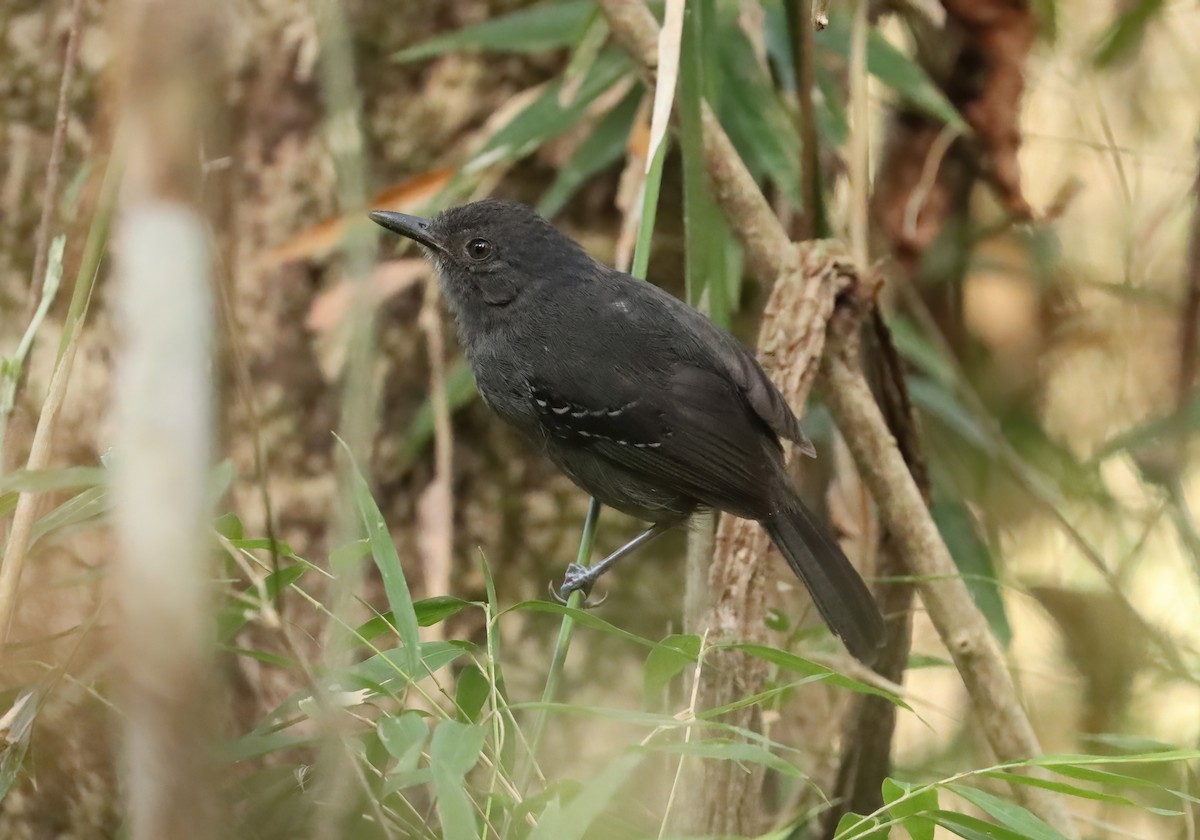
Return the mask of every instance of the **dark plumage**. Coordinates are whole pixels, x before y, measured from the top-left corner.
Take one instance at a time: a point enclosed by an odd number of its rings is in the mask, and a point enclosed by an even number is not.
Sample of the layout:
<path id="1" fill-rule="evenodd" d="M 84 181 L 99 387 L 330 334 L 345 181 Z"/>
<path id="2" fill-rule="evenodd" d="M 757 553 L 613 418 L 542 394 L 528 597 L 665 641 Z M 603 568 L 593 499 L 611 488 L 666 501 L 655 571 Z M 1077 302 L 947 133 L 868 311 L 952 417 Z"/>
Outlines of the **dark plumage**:
<path id="1" fill-rule="evenodd" d="M 812 595 L 823 618 L 857 658 L 869 661 L 883 640 L 883 622 L 869 591 L 839 548 L 801 502 L 785 472 L 781 437 L 795 442 L 804 452 L 813 453 L 798 420 L 747 348 L 695 310 L 651 284 L 595 262 L 582 248 L 524 205 L 490 200 L 450 209 L 428 220 L 385 211 L 370 214 L 379 225 L 423 244 L 436 266 L 482 398 L 491 409 L 533 439 L 572 480 L 605 504 L 657 525 L 636 544 L 682 521 L 699 508 L 713 508 L 761 522 Z M 566 590 L 588 586 L 609 563 L 569 572 Z"/>

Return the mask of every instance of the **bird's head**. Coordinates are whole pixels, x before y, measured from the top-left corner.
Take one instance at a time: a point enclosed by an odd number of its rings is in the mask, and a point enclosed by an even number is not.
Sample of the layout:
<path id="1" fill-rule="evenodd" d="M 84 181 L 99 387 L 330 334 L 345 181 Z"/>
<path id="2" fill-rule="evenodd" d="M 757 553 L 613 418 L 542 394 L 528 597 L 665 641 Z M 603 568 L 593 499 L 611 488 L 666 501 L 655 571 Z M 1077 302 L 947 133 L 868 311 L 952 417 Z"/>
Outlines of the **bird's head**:
<path id="1" fill-rule="evenodd" d="M 449 209 L 429 219 L 387 211 L 370 212 L 370 219 L 388 230 L 413 240 L 422 245 L 438 269 L 446 297 L 458 316 L 468 318 L 511 306 L 516 301 L 536 296 L 549 284 L 567 282 L 589 276 L 596 266 L 579 246 L 525 204 L 489 199 Z"/>

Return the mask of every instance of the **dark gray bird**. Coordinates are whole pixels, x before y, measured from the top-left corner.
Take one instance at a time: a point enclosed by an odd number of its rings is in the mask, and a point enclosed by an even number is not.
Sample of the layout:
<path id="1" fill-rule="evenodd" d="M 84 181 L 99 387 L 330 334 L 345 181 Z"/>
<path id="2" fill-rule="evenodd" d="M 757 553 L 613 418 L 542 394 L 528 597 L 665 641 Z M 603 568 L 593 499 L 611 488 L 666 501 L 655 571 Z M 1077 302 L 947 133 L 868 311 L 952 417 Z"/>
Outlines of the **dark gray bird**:
<path id="1" fill-rule="evenodd" d="M 745 346 L 689 306 L 651 284 L 596 262 L 577 244 L 523 204 L 487 200 L 450 209 L 430 220 L 382 210 L 369 214 L 382 227 L 421 243 L 435 264 L 482 398 L 490 408 L 539 444 L 559 468 L 602 503 L 654 524 L 650 529 L 595 566 L 569 568 L 559 595 L 586 588 L 619 558 L 681 522 L 698 509 L 711 508 L 760 522 L 811 594 L 823 618 L 855 657 L 870 662 L 884 638 L 883 620 L 869 590 L 835 542 L 802 503 L 786 473 L 780 437 L 793 441 L 809 455 L 813 451 L 790 407 Z"/>

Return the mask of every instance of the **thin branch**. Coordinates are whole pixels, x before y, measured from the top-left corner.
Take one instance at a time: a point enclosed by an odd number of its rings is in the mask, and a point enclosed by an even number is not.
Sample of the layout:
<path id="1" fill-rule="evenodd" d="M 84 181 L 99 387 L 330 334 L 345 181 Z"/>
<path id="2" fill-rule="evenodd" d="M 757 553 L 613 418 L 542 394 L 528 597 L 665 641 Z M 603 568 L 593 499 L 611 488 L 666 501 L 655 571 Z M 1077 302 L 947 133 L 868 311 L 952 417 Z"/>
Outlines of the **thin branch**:
<path id="1" fill-rule="evenodd" d="M 894 539 L 911 574 L 918 576 L 918 588 L 928 613 L 963 678 L 980 724 L 996 755 L 1005 762 L 1041 755 L 1041 748 L 986 621 L 974 603 L 941 536 L 862 373 L 859 357 L 859 319 L 844 311 L 830 322 L 830 344 L 822 365 L 825 399 L 879 508 L 881 519 Z M 1041 789 L 1025 785 L 1012 786 L 1017 798 L 1068 837 L 1075 836 L 1073 824 L 1058 798 Z"/>
<path id="2" fill-rule="evenodd" d="M 850 205 L 849 236 L 851 251 L 858 264 L 863 267 L 869 262 L 868 224 L 870 126 L 869 122 L 868 79 L 866 52 L 867 32 L 869 27 L 867 13 L 868 0 L 854 0 L 851 35 L 849 65 L 851 131 L 848 146 L 850 190 L 851 194 Z"/>
<path id="3" fill-rule="evenodd" d="M 0 643 L 7 641 L 17 605 L 17 594 L 26 559 L 26 553 L 38 509 L 39 495 L 31 492 L 21 493 L 18 498 L 9 535 L 0 567 Z M 52 376 L 47 395 L 38 419 L 26 465 L 27 470 L 45 469 L 49 464 L 55 427 L 65 397 L 81 323 L 77 322 L 68 342 L 68 350 Z"/>
<path id="4" fill-rule="evenodd" d="M 27 319 L 32 316 L 36 308 L 47 259 L 50 237 L 50 230 L 57 202 L 68 115 L 68 100 L 73 81 L 80 38 L 82 10 L 82 0 L 73 0 L 62 74 L 59 90 L 50 154 L 47 165 L 46 180 L 40 219 L 35 238 L 35 254 L 29 294 L 26 306 Z"/>

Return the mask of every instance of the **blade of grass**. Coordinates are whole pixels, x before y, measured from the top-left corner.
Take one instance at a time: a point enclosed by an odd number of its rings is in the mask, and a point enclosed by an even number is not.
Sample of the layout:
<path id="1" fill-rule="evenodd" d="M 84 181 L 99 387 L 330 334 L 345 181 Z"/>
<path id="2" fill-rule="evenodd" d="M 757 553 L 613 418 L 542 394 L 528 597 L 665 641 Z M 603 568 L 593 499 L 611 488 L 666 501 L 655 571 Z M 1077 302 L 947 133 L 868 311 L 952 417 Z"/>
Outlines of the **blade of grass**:
<path id="1" fill-rule="evenodd" d="M 386 524 L 366 481 L 356 464 L 347 444 L 339 438 L 339 444 L 343 447 L 352 484 L 353 499 L 370 547 L 373 558 L 380 572 L 397 631 L 403 644 L 402 655 L 406 669 L 413 673 L 418 673 L 420 652 L 419 624 L 404 571 Z"/>

